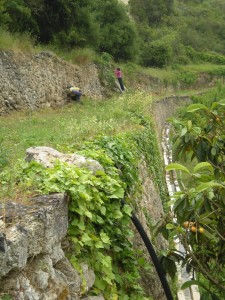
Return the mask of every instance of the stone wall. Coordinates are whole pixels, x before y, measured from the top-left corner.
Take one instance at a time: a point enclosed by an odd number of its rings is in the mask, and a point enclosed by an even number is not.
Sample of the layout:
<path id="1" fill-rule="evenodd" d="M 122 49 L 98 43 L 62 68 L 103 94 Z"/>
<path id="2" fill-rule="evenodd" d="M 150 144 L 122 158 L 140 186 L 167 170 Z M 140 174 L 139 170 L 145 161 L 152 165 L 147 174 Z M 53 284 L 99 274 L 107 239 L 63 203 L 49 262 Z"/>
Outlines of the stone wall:
<path id="1" fill-rule="evenodd" d="M 136 209 L 135 213 L 137 217 L 141 223 L 151 242 L 157 254 L 164 250 L 165 252 L 168 247 L 168 244 L 161 234 L 158 234 L 157 237 L 153 237 L 152 228 L 163 218 L 164 212 L 162 202 L 159 195 L 159 191 L 157 190 L 153 181 L 150 177 L 148 173 L 148 168 L 143 158 L 139 165 L 139 177 L 141 182 L 142 188 L 142 193 L 140 198 L 136 202 Z M 154 300 L 167 300 L 159 278 L 154 265 L 143 241 L 138 233 L 136 229 L 134 230 L 135 236 L 134 244 L 139 250 L 143 248 L 143 254 L 146 260 L 151 268 L 147 271 L 143 269 L 141 273 L 141 281 L 147 295 L 151 295 Z"/>
<path id="2" fill-rule="evenodd" d="M 103 90 L 100 83 L 97 67 L 93 64 L 88 64 L 81 67 L 70 64 L 59 58 L 51 52 L 43 52 L 33 55 L 20 53 L 9 51 L 0 51 L 0 115 L 3 115 L 13 110 L 24 110 L 28 109 L 32 110 L 44 107 L 58 107 L 64 105 L 67 101 L 65 90 L 67 85 L 73 84 L 81 88 L 83 93 L 87 96 L 101 98 L 102 96 Z"/>
<path id="3" fill-rule="evenodd" d="M 93 297 L 88 297 L 88 292 L 95 280 L 95 275 L 92 270 L 88 269 L 88 265 L 82 265 L 83 273 L 83 277 L 72 267 L 67 259 L 63 250 L 66 249 L 66 238 L 68 223 L 68 200 L 65 194 L 53 194 L 51 195 L 41 196 L 31 199 L 28 204 L 18 204 L 11 202 L 0 204 L 0 295 L 9 294 L 13 296 L 13 299 L 22 300 L 67 300 L 104 300 L 103 296 Z M 148 215 L 153 225 L 163 216 L 163 210 L 161 200 L 157 191 L 151 179 L 148 175 L 146 165 L 143 160 L 140 164 L 140 178 L 142 182 L 143 192 L 137 204 L 137 209 L 136 214 L 151 238 L 151 233 L 148 227 L 148 222 L 143 211 L 148 211 Z M 103 168 L 98 162 L 80 156 L 75 154 L 65 155 L 55 150 L 48 147 L 34 147 L 27 150 L 27 160 L 35 160 L 50 168 L 54 160 L 60 159 L 69 163 L 79 165 L 84 165 L 94 172 Z M 154 267 L 152 266 L 152 271 L 147 273 L 143 273 L 142 281 L 148 295 L 153 296 L 154 300 L 164 300 L 164 293 L 162 287 Z M 139 235 L 133 227 L 135 234 L 134 244 L 137 249 L 142 248 L 150 265 L 152 265 L 151 259 Z M 165 249 L 166 244 L 163 238 L 159 235 L 155 243 L 156 249 Z M 86 294 L 83 290 L 84 285 L 82 283 L 84 278 L 86 282 Z"/>
<path id="4" fill-rule="evenodd" d="M 152 107 L 152 112 L 153 118 L 155 122 L 156 128 L 157 133 L 159 138 L 159 142 L 161 142 L 161 136 L 162 130 L 163 130 L 168 119 L 168 118 L 172 117 L 179 108 L 192 103 L 191 97 L 187 96 L 172 96 L 170 97 L 166 97 L 157 101 L 153 102 Z"/>
<path id="5" fill-rule="evenodd" d="M 65 299 L 72 300 L 79 300 L 84 293 L 82 282 L 84 278 L 86 282 L 86 293 L 91 288 L 95 279 L 94 271 L 88 269 L 88 265 L 82 264 L 83 273 L 83 277 L 72 267 L 65 255 L 62 248 L 64 239 L 67 233 L 68 221 L 68 200 L 65 194 L 52 194 L 50 195 L 36 197 L 30 200 L 28 205 L 9 202 L 0 205 L 1 216 L 0 221 L 0 296 L 10 294 L 12 299 L 23 300 L 38 300 L 42 299 L 49 300 L 61 300 Z M 105 300 L 101 297 L 94 297 L 93 300 Z M 83 297 L 82 299 L 89 300 L 93 298 Z"/>
<path id="6" fill-rule="evenodd" d="M 69 63 L 61 59 L 51 52 L 47 51 L 33 54 L 9 51 L 0 51 L 0 115 L 7 114 L 15 110 L 33 110 L 45 107 L 59 107 L 67 104 L 66 89 L 66 85 L 73 84 L 81 88 L 84 94 L 91 98 L 101 98 L 105 95 L 110 93 L 101 84 L 99 77 L 99 72 L 97 66 L 92 63 L 86 64 L 79 66 Z M 135 77 L 135 82 L 129 75 L 125 76 L 125 80 L 130 90 L 140 89 L 147 92 L 154 93 L 160 93 L 164 92 L 172 94 L 175 90 L 188 89 L 186 88 L 197 89 L 215 85 L 219 77 L 209 75 L 205 73 L 200 74 L 196 81 L 193 85 L 188 87 L 178 83 L 179 86 L 167 85 L 158 78 L 138 72 Z M 115 85 L 117 91 L 118 89 Z"/>

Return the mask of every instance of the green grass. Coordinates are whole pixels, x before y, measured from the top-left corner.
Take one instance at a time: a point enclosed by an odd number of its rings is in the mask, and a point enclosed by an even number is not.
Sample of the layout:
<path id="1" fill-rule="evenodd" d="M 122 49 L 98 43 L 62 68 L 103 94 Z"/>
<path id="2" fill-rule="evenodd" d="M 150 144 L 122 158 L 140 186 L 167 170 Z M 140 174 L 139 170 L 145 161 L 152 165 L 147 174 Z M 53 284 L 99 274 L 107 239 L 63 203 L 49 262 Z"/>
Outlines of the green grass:
<path id="1" fill-rule="evenodd" d="M 136 95 L 128 93 L 124 95 L 115 97 L 110 100 L 102 100 L 84 99 L 84 106 L 76 103 L 71 103 L 59 109 L 54 110 L 50 109 L 27 113 L 18 112 L 4 117 L 0 117 L 0 125 L 1 129 L 0 136 L 0 158 L 7 153 L 7 158 L 10 164 L 14 164 L 16 160 L 25 156 L 25 150 L 30 147 L 37 146 L 46 146 L 53 147 L 61 151 L 65 149 L 70 145 L 79 145 L 84 141 L 93 139 L 99 135 L 112 135 L 127 131 L 132 131 L 140 129 L 139 122 L 136 114 L 144 114 L 148 113 L 149 107 L 152 100 L 149 95 L 138 92 Z"/>
<path id="2" fill-rule="evenodd" d="M 221 69 L 225 70 L 225 66 L 223 65 L 219 65 L 207 63 L 203 64 L 193 64 L 182 66 L 180 66 L 181 70 L 189 71 L 200 72 L 208 72 L 216 70 Z"/>
<path id="3" fill-rule="evenodd" d="M 14 33 L 14 34 L 9 33 L 8 31 L 3 28 L 0 27 L 0 50 L 8 50 L 18 52 L 16 51 L 34 52 L 35 52 L 35 46 L 34 48 L 35 40 L 31 36 L 29 33 L 19 34 Z"/>

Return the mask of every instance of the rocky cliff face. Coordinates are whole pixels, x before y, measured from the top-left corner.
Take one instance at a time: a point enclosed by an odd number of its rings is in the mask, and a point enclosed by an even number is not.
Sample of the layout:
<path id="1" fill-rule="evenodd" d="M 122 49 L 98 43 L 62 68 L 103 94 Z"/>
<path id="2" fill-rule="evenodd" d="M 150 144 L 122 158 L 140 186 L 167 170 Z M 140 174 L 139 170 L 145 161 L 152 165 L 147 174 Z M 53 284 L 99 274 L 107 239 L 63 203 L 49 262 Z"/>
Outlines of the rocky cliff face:
<path id="1" fill-rule="evenodd" d="M 98 70 L 94 64 L 88 64 L 81 67 L 70 64 L 62 60 L 51 52 L 42 52 L 34 55 L 19 53 L 8 51 L 2 51 L 0 55 L 0 115 L 4 115 L 12 110 L 24 110 L 28 109 L 32 110 L 44 107 L 58 107 L 64 105 L 67 101 L 67 96 L 65 91 L 68 84 L 73 84 L 81 88 L 84 94 L 91 97 L 101 98 L 103 91 L 99 79 Z"/>

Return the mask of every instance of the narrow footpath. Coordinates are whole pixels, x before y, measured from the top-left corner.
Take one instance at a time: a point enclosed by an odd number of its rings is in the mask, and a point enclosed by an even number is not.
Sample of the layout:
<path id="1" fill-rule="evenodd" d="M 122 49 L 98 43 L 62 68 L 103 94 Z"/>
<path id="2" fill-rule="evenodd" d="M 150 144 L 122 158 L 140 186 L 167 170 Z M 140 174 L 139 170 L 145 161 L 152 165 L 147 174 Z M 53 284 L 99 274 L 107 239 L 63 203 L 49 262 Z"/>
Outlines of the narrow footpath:
<path id="1" fill-rule="evenodd" d="M 170 129 L 169 124 L 165 124 L 165 126 L 162 135 L 162 146 L 165 166 L 169 165 L 172 161 L 172 151 L 169 139 L 169 135 Z M 192 286 L 184 290 L 178 290 L 177 299 L 180 300 L 198 300 L 200 299 L 200 295 L 197 286 Z M 170 197 L 171 196 L 176 192 L 180 190 L 176 177 L 175 173 L 170 172 L 166 172 L 166 181 Z M 178 283 L 181 287 L 183 283 L 192 279 L 190 275 L 185 271 L 187 270 L 180 265 L 182 264 L 177 264 L 178 276 Z M 182 253 L 186 253 L 182 245 L 178 239 L 175 240 L 176 249 Z M 172 206 L 171 208 L 171 212 L 173 210 Z"/>

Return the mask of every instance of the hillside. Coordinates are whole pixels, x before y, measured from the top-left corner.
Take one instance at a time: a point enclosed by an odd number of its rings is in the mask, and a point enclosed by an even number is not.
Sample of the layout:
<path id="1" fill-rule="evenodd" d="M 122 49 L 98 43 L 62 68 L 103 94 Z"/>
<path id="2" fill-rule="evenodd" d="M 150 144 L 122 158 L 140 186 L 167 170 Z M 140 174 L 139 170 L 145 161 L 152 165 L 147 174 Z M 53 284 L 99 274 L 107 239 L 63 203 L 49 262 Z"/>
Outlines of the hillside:
<path id="1" fill-rule="evenodd" d="M 210 62 L 224 64 L 224 30 L 225 24 L 224 13 L 224 2 L 220 0 L 205 0 L 201 1 L 193 0 L 189 1 L 163 0 L 158 1 L 152 0 L 134 0 L 126 1 L 126 6 L 122 5 L 121 1 L 115 0 L 108 2 L 103 0 L 93 1 L 89 0 L 85 1 L 59 1 L 49 4 L 39 0 L 39 4 L 33 1 L 15 0 L 11 5 L 5 0 L 0 7 L 1 16 L 0 21 L 0 27 L 6 29 L 11 33 L 17 33 L 21 35 L 30 36 L 35 44 L 60 49 L 64 52 L 79 51 L 83 49 L 90 49 L 98 55 L 108 53 L 117 62 L 129 62 L 137 63 L 143 66 L 164 68 L 163 67 L 203 62 Z M 5 40 L 1 38 L 0 48 L 4 47 Z"/>
<path id="2" fill-rule="evenodd" d="M 47 1 L 20 0 L 4 1 L 0 2 L 0 233 L 0 300 L 164 300 L 166 296 L 159 274 L 132 222 L 135 215 L 139 218 L 156 252 L 159 268 L 175 299 L 180 286 L 177 277 L 177 262 L 183 260 L 184 266 L 193 271 L 194 284 L 199 284 L 202 300 L 223 299 L 225 295 L 224 280 L 224 200 L 224 107 L 225 45 L 225 5 L 223 0 L 94 0 L 63 0 Z M 165 170 L 162 158 L 161 137 L 165 122 L 174 115 L 178 116 L 169 135 L 177 141 L 173 144 L 176 162 Z M 168 170 L 172 171 L 171 180 L 176 180 L 175 171 L 185 187 L 172 200 L 169 196 L 165 180 Z M 80 87 L 83 93 L 82 102 L 76 103 L 67 98 L 67 86 L 73 84 Z M 114 72 L 116 66 L 121 68 L 127 92 L 121 93 Z M 187 253 L 181 257 L 174 247 L 173 240 L 179 236 Z M 186 111 L 185 105 L 193 103 Z"/>

